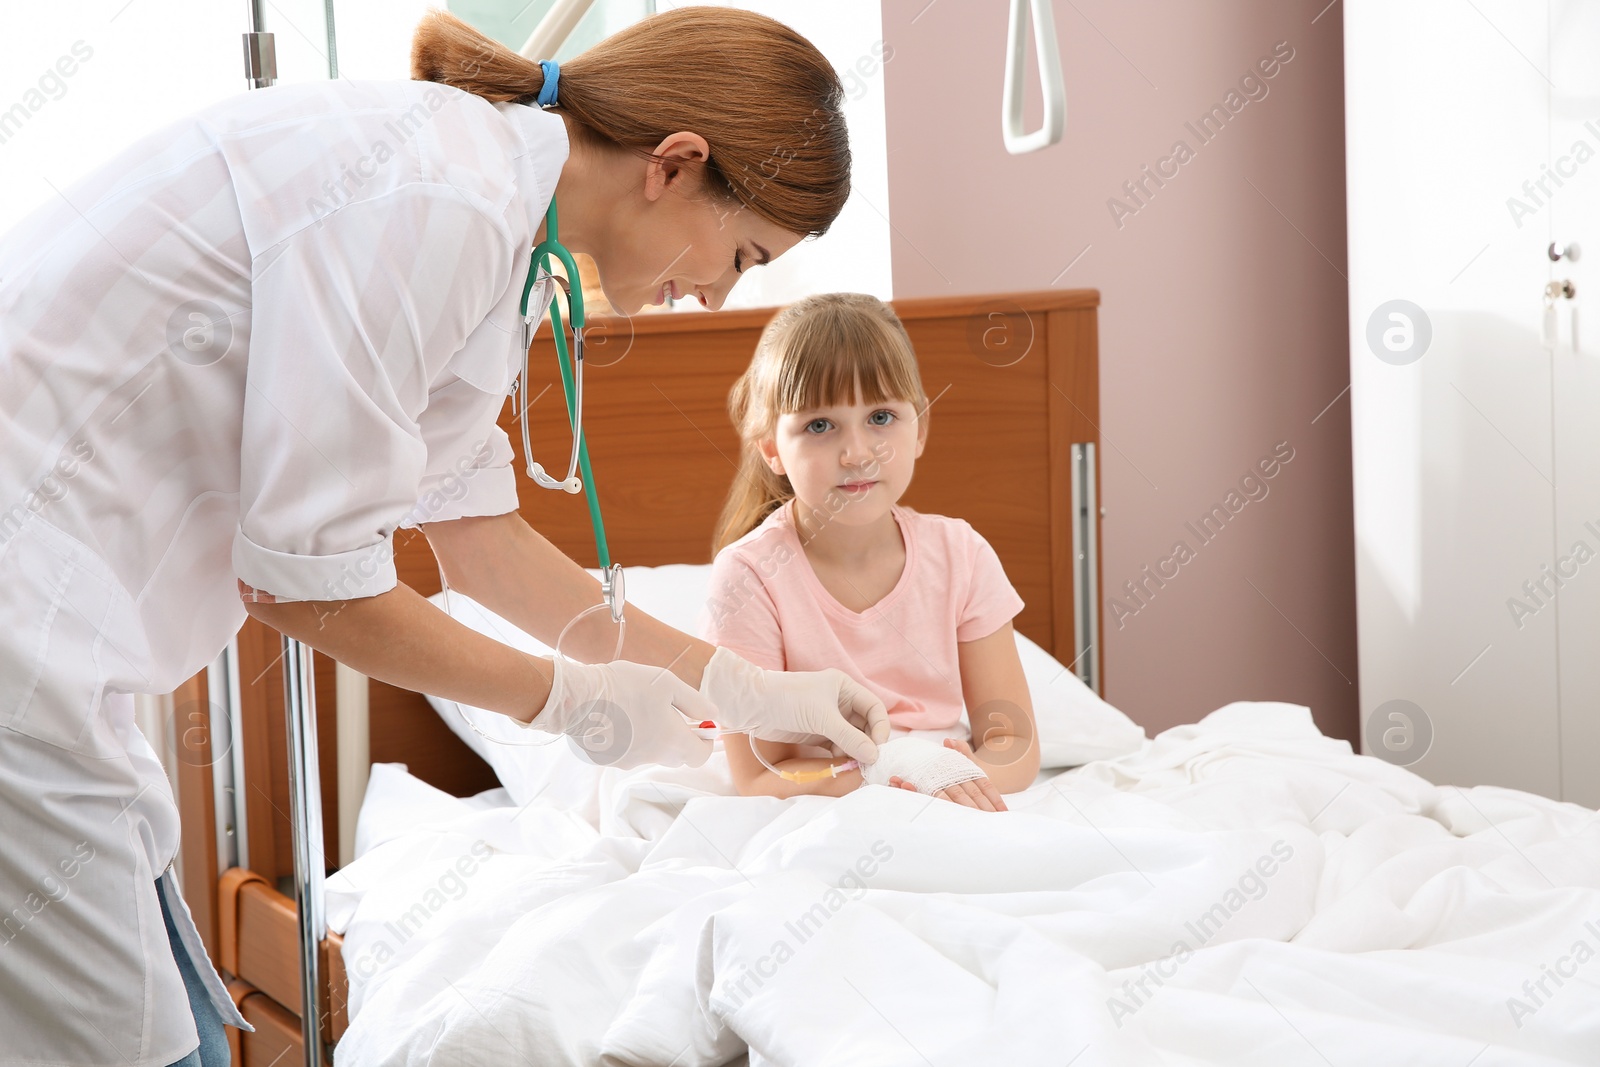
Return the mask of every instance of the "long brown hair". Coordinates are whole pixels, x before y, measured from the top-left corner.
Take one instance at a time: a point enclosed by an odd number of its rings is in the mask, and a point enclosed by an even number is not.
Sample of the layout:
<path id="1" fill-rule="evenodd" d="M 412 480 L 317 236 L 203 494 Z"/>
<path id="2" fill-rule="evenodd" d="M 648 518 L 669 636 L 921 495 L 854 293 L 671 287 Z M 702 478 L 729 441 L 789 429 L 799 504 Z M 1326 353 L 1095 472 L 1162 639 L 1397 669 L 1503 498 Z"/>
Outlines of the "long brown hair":
<path id="1" fill-rule="evenodd" d="M 741 439 L 741 462 L 715 531 L 713 554 L 746 534 L 795 495 L 788 478 L 773 472 L 757 446 L 774 435 L 779 415 L 856 402 L 872 404 L 893 400 L 915 405 L 920 418 L 926 418 L 927 401 L 910 338 L 893 309 L 870 294 L 834 293 L 811 296 L 781 309 L 764 329 L 751 363 L 730 391 L 729 413 Z"/>
<path id="2" fill-rule="evenodd" d="M 843 90 L 835 70 L 808 40 L 778 21 L 755 13 L 731 8 L 689 7 L 663 12 L 629 26 L 561 65 L 556 110 L 574 120 L 578 134 L 653 158 L 653 151 L 670 133 L 697 132 L 711 147 L 703 172 L 712 195 L 739 203 L 792 234 L 819 235 L 827 231 L 848 198 L 851 163 L 843 112 Z M 457 17 L 436 9 L 425 16 L 413 37 L 412 78 L 446 84 L 493 101 L 534 102 L 545 80 L 541 66 L 482 34 Z"/>

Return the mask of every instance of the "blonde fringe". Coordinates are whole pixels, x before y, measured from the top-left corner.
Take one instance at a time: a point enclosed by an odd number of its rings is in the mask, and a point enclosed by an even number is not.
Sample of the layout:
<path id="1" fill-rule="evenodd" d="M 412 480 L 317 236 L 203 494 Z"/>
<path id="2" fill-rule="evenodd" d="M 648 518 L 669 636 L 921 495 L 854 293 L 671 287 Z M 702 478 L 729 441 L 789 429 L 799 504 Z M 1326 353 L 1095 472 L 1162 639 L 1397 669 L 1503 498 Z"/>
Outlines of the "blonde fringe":
<path id="1" fill-rule="evenodd" d="M 750 365 L 729 391 L 729 415 L 742 440 L 739 468 L 714 530 L 713 556 L 760 525 L 768 516 L 795 496 L 789 479 L 772 471 L 757 444 L 772 437 L 779 415 L 854 402 L 858 395 L 866 404 L 895 400 L 913 404 L 926 419 L 927 399 L 908 334 L 890 306 L 867 294 L 837 293 L 809 297 L 781 309 L 763 331 Z"/>

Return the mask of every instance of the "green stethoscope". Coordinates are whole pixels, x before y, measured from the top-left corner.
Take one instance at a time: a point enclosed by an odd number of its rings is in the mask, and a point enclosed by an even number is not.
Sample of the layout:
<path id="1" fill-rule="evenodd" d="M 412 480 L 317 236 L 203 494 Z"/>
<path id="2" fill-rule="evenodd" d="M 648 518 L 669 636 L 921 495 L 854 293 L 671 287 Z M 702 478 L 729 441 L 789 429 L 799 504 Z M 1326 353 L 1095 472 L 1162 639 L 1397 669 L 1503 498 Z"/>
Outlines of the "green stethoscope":
<path id="1" fill-rule="evenodd" d="M 582 424 L 585 317 L 579 273 L 572 254 L 559 240 L 556 202 L 552 197 L 546 216 L 546 238 L 534 247 L 521 301 L 523 363 L 521 376 L 513 383 L 512 396 L 518 411 L 528 476 L 541 488 L 586 494 L 602 577 L 602 594 L 615 623 L 623 622 L 624 588 L 622 567 L 611 562 Z M 570 358 L 557 300 L 551 295 L 549 310 L 573 438 L 573 445 L 566 478 L 557 481 L 532 459 L 527 414 L 528 353 L 538 320 L 529 314 L 530 295 L 536 283 L 555 286 L 566 296 L 571 324 L 572 348 Z M 549 267 L 552 255 L 563 264 L 567 277 L 555 276 Z"/>
<path id="2" fill-rule="evenodd" d="M 521 373 L 513 382 L 511 395 L 521 422 L 522 441 L 528 476 L 541 488 L 586 493 L 602 576 L 602 602 L 579 611 L 561 630 L 552 649 L 559 659 L 566 635 L 587 616 L 608 609 L 618 632 L 611 660 L 621 658 L 625 633 L 623 574 L 621 567 L 611 563 L 582 427 L 583 336 L 584 322 L 581 283 L 575 288 L 568 280 L 580 277 L 571 252 L 559 242 L 556 206 L 553 198 L 546 214 L 546 239 L 534 247 L 521 301 L 523 362 Z M 552 292 L 549 307 L 573 439 L 573 449 L 565 479 L 551 479 L 542 466 L 532 460 L 527 407 L 528 352 L 538 322 L 528 311 L 531 294 L 536 284 L 556 287 L 567 296 L 572 336 L 572 354 L 570 360 L 558 303 Z M 457 705 L 457 713 L 468 728 L 485 740 L 504 747 L 543 747 L 561 735 L 537 741 L 516 740 L 479 728 L 464 705 Z M 564 279 L 549 270 L 551 255 L 560 260 L 568 273 Z M 448 612 L 450 587 L 441 566 L 441 577 Z"/>

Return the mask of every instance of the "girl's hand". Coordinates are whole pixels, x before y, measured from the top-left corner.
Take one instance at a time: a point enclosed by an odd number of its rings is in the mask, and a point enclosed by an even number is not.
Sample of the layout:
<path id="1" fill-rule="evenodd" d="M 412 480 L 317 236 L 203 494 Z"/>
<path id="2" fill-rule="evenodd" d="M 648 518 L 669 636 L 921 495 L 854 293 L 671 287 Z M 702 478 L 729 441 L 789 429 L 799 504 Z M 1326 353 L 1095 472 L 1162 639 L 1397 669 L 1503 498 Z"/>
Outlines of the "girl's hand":
<path id="1" fill-rule="evenodd" d="M 1008 811 L 999 793 L 989 778 L 984 777 L 956 785 L 932 795 L 963 805 L 989 811 Z M 955 738 L 946 738 L 944 742 L 945 747 L 951 748 L 969 758 L 973 758 L 973 751 L 967 743 Z M 889 782 L 891 786 L 918 792 L 915 786 L 896 775 L 891 777 Z"/>

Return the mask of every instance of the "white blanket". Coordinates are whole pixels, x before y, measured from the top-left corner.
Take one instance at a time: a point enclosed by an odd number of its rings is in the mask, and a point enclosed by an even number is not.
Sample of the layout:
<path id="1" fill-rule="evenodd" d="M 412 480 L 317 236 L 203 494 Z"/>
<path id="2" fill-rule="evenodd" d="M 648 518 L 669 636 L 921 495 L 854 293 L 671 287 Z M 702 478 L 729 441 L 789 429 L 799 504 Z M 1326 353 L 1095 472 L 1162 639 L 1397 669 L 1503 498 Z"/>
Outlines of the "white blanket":
<path id="1" fill-rule="evenodd" d="M 982 1064 L 1471 1065 L 1600 1063 L 1600 817 L 1589 810 L 1502 788 L 1444 788 L 1320 735 L 1303 707 L 1231 704 L 1197 724 L 1168 730 L 1132 755 L 1059 774 L 1007 799 L 1009 813 L 986 813 L 894 789 L 868 786 L 843 799 L 732 797 L 722 755 L 700 770 L 598 771 L 552 749 L 549 792 L 520 807 L 446 797 L 392 767 L 376 767 L 361 818 L 363 856 L 329 881 L 329 918 L 344 933 L 355 1020 L 336 1051 L 338 1064 L 727 1064 Z M 594 806 L 570 803 L 589 787 Z"/>

